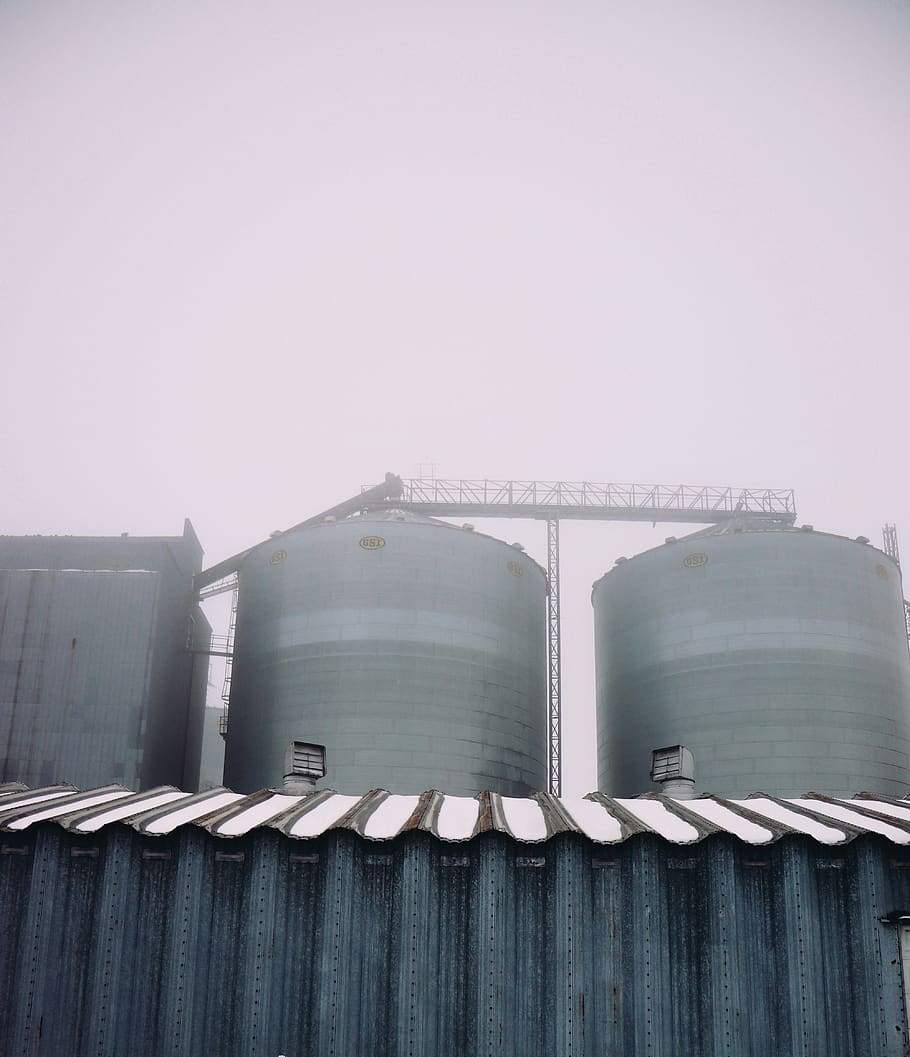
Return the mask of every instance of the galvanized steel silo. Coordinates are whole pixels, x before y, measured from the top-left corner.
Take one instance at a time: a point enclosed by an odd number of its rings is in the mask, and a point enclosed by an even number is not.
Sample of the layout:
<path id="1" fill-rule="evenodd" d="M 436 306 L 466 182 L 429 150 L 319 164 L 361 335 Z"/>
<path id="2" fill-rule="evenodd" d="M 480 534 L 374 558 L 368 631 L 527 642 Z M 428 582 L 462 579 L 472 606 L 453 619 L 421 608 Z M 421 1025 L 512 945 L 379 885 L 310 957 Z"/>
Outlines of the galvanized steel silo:
<path id="1" fill-rule="evenodd" d="M 621 562 L 594 585 L 592 596 L 595 613 L 599 787 L 611 795 L 629 796 L 651 789 L 649 770 L 651 749 L 682 743 L 694 752 L 697 790 L 727 796 L 763 791 L 792 797 L 810 790 L 841 795 L 866 790 L 900 796 L 910 791 L 910 676 L 899 569 L 889 557 L 860 541 L 799 529 L 717 532 L 670 543 Z"/>
<path id="2" fill-rule="evenodd" d="M 487 789 L 516 796 L 547 788 L 547 749 L 545 574 L 525 553 L 496 539 L 409 512 L 391 511 L 305 527 L 253 550 L 242 562 L 225 765 L 225 784 L 244 793 L 280 782 L 285 748 L 295 738 L 327 745 L 327 773 L 320 786 L 357 794 L 379 787 L 406 794 L 432 788 L 468 796 Z"/>

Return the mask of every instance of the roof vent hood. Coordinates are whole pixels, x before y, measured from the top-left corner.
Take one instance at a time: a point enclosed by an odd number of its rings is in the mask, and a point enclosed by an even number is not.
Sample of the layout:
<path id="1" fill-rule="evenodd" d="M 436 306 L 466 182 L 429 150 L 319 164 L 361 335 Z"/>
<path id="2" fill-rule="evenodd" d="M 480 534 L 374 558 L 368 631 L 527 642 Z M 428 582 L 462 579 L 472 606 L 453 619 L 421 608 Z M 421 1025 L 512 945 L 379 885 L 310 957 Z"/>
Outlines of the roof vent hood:
<path id="1" fill-rule="evenodd" d="M 325 765 L 326 755 L 325 746 L 296 740 L 290 742 L 285 754 L 283 792 L 289 795 L 305 795 L 314 789 L 317 781 L 325 775 Z"/>
<path id="2" fill-rule="evenodd" d="M 651 780 L 662 785 L 662 794 L 678 799 L 690 799 L 695 797 L 695 787 L 694 778 L 695 772 L 694 757 L 691 751 L 680 744 L 652 750 Z"/>

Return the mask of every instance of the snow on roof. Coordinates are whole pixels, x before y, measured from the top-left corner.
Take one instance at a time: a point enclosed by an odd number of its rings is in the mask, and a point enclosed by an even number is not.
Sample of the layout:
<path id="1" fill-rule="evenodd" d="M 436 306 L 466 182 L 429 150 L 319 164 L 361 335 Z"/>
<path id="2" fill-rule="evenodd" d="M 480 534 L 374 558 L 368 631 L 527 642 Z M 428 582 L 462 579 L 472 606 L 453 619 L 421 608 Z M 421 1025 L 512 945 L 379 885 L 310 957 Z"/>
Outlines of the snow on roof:
<path id="1" fill-rule="evenodd" d="M 690 843 L 700 840 L 703 835 L 698 829 L 675 812 L 665 803 L 669 798 L 662 800 L 647 798 L 638 798 L 632 799 L 625 798 L 615 801 L 650 831 L 656 833 L 674 843 Z"/>
<path id="2" fill-rule="evenodd" d="M 685 801 L 685 810 L 717 826 L 719 830 L 731 833 L 752 844 L 760 844 L 772 841 L 778 836 L 772 829 L 764 827 L 749 819 L 729 805 L 712 798 Z"/>
<path id="3" fill-rule="evenodd" d="M 611 814 L 603 803 L 582 798 L 574 799 L 563 798 L 560 802 L 563 809 L 581 833 L 599 843 L 613 843 L 622 841 L 624 837 L 623 829 L 619 820 Z"/>
<path id="4" fill-rule="evenodd" d="M 389 794 L 371 814 L 363 829 L 364 836 L 374 839 L 389 839 L 400 833 L 417 808 L 420 797 L 415 795 L 395 795 Z"/>
<path id="5" fill-rule="evenodd" d="M 527 842 L 538 842 L 546 839 L 548 835 L 546 820 L 540 805 L 534 799 L 516 798 L 502 796 L 498 798 L 507 829 L 516 839 Z"/>
<path id="6" fill-rule="evenodd" d="M 326 798 L 316 803 L 293 823 L 288 831 L 290 836 L 301 838 L 317 836 L 334 826 L 361 801 L 361 797 L 357 796 L 332 793 Z M 308 803 L 318 798 L 309 797 Z"/>
<path id="7" fill-rule="evenodd" d="M 782 801 L 766 797 L 758 797 L 750 800 L 750 807 L 767 818 L 783 824 L 794 831 L 803 833 L 822 843 L 831 844 L 842 843 L 849 839 L 848 832 L 840 828 L 836 828 L 804 811 L 793 811 L 787 804 L 792 803 L 801 808 L 802 801 Z"/>
<path id="8" fill-rule="evenodd" d="M 21 806 L 13 819 L 4 819 L 2 828 L 12 830 L 22 830 L 33 824 L 47 820 L 61 821 L 76 813 L 83 813 L 87 822 L 94 814 L 90 809 L 95 808 L 99 805 L 126 798 L 131 795 L 129 790 L 106 787 L 96 791 L 86 791 L 74 797 L 64 797 L 51 802 L 49 807 L 46 802 L 37 812 L 31 804 Z"/>
<path id="9" fill-rule="evenodd" d="M 21 831 L 43 822 L 52 822 L 76 833 L 90 833 L 118 823 L 154 837 L 195 825 L 223 838 L 237 837 L 266 826 L 298 839 L 315 838 L 334 828 L 348 829 L 373 840 L 390 840 L 404 832 L 419 828 L 444 841 L 465 841 L 484 831 L 502 832 L 522 843 L 539 843 L 558 833 L 572 832 L 600 844 L 619 843 L 638 833 L 653 834 L 673 844 L 690 844 L 721 832 L 753 845 L 767 844 L 790 834 L 803 835 L 826 845 L 846 843 L 863 834 L 873 834 L 899 845 L 910 844 L 910 802 L 862 792 L 850 800 L 809 793 L 803 798 L 781 799 L 760 792 L 739 801 L 710 796 L 679 800 L 651 792 L 637 798 L 612 798 L 597 792 L 582 798 L 559 799 L 543 792 L 523 799 L 486 792 L 473 797 L 451 796 L 435 791 L 403 796 L 377 789 L 361 797 L 320 789 L 297 797 L 273 788 L 246 795 L 219 788 L 189 795 L 166 785 L 137 793 L 114 785 L 83 791 L 60 785 L 32 790 L 13 784 L 0 786 L 0 831 Z"/>
<path id="10" fill-rule="evenodd" d="M 135 803 L 125 803 L 119 802 L 117 806 L 76 824 L 74 828 L 79 832 L 93 832 L 110 823 L 131 817 L 136 814 Z M 165 790 L 142 802 L 143 811 L 167 804 L 172 804 L 177 800 L 185 801 L 189 795 L 176 790 Z"/>
<path id="11" fill-rule="evenodd" d="M 449 841 L 468 840 L 473 835 L 479 819 L 481 805 L 476 797 L 454 796 L 444 796 L 436 819 L 435 832 L 441 839 Z"/>
<path id="12" fill-rule="evenodd" d="M 270 821 L 279 815 L 298 805 L 303 798 L 299 796 L 292 796 L 275 793 L 248 806 L 245 800 L 243 810 L 214 826 L 213 831 L 220 836 L 232 836 L 241 835 Z"/>

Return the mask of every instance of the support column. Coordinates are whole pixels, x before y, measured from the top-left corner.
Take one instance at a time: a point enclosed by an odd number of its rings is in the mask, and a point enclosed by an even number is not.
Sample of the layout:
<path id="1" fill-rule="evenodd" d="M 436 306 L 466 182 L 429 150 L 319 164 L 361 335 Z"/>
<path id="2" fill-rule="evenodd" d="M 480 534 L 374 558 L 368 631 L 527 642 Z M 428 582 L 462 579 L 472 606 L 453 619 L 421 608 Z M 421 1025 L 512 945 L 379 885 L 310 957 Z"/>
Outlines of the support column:
<path id="1" fill-rule="evenodd" d="M 555 516 L 547 519 L 548 628 L 549 740 L 549 793 L 561 797 L 561 678 L 560 633 L 559 562 L 559 520 Z"/>

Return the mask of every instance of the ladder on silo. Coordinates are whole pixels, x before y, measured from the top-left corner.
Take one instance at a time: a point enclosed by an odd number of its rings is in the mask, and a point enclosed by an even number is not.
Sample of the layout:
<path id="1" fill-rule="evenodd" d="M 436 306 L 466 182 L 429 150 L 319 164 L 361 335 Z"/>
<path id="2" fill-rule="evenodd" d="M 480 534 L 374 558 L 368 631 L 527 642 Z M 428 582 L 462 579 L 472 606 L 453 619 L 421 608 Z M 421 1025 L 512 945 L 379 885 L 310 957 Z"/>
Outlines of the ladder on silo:
<path id="1" fill-rule="evenodd" d="M 885 524 L 882 529 L 883 539 L 883 549 L 886 554 L 893 559 L 900 570 L 900 561 L 896 525 L 892 524 Z M 910 642 L 910 601 L 904 598 L 903 602 L 904 608 L 905 626 L 909 644 Z"/>
<path id="2" fill-rule="evenodd" d="M 233 657 L 239 594 L 239 578 L 235 577 L 232 589 L 230 618 L 227 636 L 224 677 L 222 691 L 223 712 L 219 722 L 219 734 L 226 739 L 228 728 L 228 719 L 232 677 Z"/>

